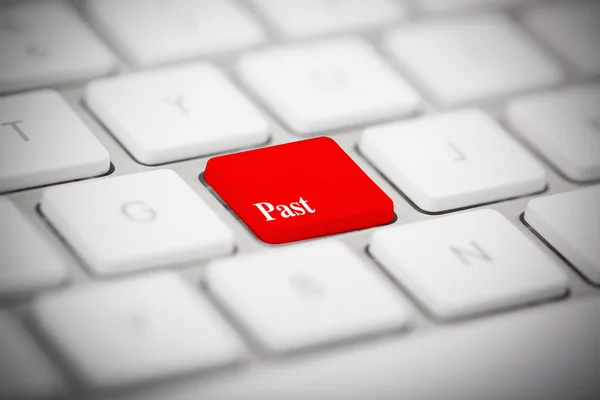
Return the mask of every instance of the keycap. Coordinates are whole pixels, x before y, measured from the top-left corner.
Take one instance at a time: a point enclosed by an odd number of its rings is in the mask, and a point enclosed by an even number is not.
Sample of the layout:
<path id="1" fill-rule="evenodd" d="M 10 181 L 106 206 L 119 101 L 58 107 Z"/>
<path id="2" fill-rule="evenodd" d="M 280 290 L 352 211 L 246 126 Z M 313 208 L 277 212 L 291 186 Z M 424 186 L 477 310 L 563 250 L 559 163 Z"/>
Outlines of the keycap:
<path id="1" fill-rule="evenodd" d="M 67 359 L 81 376 L 87 385 L 98 388 L 112 388 L 225 365 L 239 360 L 244 350 L 234 334 L 204 297 L 176 275 L 160 273 L 101 283 L 95 283 L 74 287 L 69 290 L 46 295 L 36 300 L 32 307 L 33 317 L 52 343 Z"/>
<path id="2" fill-rule="evenodd" d="M 497 318 L 487 318 L 408 337 L 402 336 L 385 341 L 374 341 L 366 345 L 321 352 L 289 362 L 262 363 L 242 373 L 207 382 L 199 380 L 183 385 L 173 385 L 156 390 L 121 396 L 119 400 L 160 400 L 217 399 L 221 400 L 268 399 L 302 400 L 309 399 L 367 399 L 375 396 L 378 400 L 417 399 L 482 399 L 495 400 L 518 399 L 596 399 L 600 394 L 598 371 L 600 367 L 600 301 L 597 296 L 509 313 Z"/>
<path id="3" fill-rule="evenodd" d="M 0 366 L 0 395 L 2 399 L 44 399 L 64 394 L 64 383 L 55 366 L 51 364 L 46 356 L 20 324 L 6 312 L 0 310 L 0 355 L 2 359 Z"/>
<path id="4" fill-rule="evenodd" d="M 8 92 L 73 81 L 83 80 L 107 74 L 116 67 L 115 59 L 107 48 L 80 19 L 72 8 L 68 6 L 66 1 L 50 1 L 0 3 L 0 93 Z"/>
<path id="5" fill-rule="evenodd" d="M 332 138 L 321 137 L 211 158 L 206 165 L 204 179 L 220 197 L 253 233 L 262 241 L 271 244 L 279 244 L 372 227 L 392 222 L 395 216 L 393 202 L 354 162 Z"/>
<path id="6" fill-rule="evenodd" d="M 578 181 L 586 181 L 600 178 L 600 85 L 587 85 L 574 87 L 518 98 L 510 102 L 506 111 L 507 120 L 514 129 L 524 139 L 556 168 L 570 179 Z"/>
<path id="7" fill-rule="evenodd" d="M 503 216 L 495 210 L 485 209 L 422 222 L 412 223 L 380 230 L 374 233 L 369 248 L 370 252 L 398 282 L 409 290 L 432 314 L 441 319 L 452 319 L 548 299 L 565 293 L 567 288 L 567 275 L 544 253 L 529 241 Z"/>
<path id="8" fill-rule="evenodd" d="M 526 206 L 525 217 L 526 222 L 579 271 L 592 282 L 600 284 L 600 223 L 600 212 L 598 208 L 600 201 L 600 185 L 595 185 L 590 187 L 569 192 L 561 193 L 532 200 Z"/>
<path id="9" fill-rule="evenodd" d="M 153 165 L 265 143 L 270 137 L 268 124 L 259 112 L 217 68 L 209 64 L 197 64 L 189 66 L 165 69 L 115 77 L 91 83 L 86 89 L 85 98 L 89 107 L 136 159 L 140 162 Z"/>
<path id="10" fill-rule="evenodd" d="M 359 29 L 367 29 L 394 22 L 404 17 L 407 11 L 405 3 L 401 1 L 373 0 L 366 2 L 362 0 L 306 0 L 302 1 L 288 0 L 252 0 L 253 5 L 268 18 L 277 29 L 292 37 L 300 38 Z"/>
<path id="11" fill-rule="evenodd" d="M 175 172 L 168 170 L 153 171 L 78 183 L 47 189 L 42 194 L 41 211 L 95 274 L 112 274 L 171 265 L 229 253 L 233 250 L 234 241 L 232 232 L 211 209 Z"/>
<path id="12" fill-rule="evenodd" d="M 387 47 L 401 65 L 429 92 L 434 96 L 436 101 L 446 106 L 454 106 L 481 100 L 491 99 L 519 92 L 553 85 L 560 82 L 562 73 L 559 66 L 529 37 L 513 22 L 501 14 L 459 16 L 443 19 L 433 19 L 405 27 L 398 28 L 388 35 L 385 41 Z"/>
<path id="13" fill-rule="evenodd" d="M 593 1 L 570 1 L 566 2 L 549 2 L 538 7 L 529 9 L 523 16 L 523 22 L 568 63 L 583 73 L 596 75 L 600 73 L 600 53 L 598 45 L 600 41 L 600 26 L 598 22 L 600 18 L 600 3 Z"/>
<path id="14" fill-rule="evenodd" d="M 30 223 L 11 201 L 5 197 L 0 197 L 0 296 L 12 295 L 27 292 L 48 286 L 55 285 L 68 279 L 67 262 L 57 251 Z"/>
<path id="15" fill-rule="evenodd" d="M 87 14 L 98 28 L 128 61 L 137 66 L 148 66 L 184 60 L 209 55 L 239 50 L 257 45 L 265 40 L 265 35 L 261 27 L 246 10 L 231 0 L 168 0 L 91 0 L 86 3 Z"/>
<path id="16" fill-rule="evenodd" d="M 8 96 L 0 98 L 0 192 L 4 192 L 100 175 L 110 171 L 110 158 L 108 153 L 85 124 L 79 118 L 58 93 L 47 89 L 23 94 Z"/>
<path id="17" fill-rule="evenodd" d="M 348 37 L 336 39 L 332 39 L 311 44 L 300 44 L 284 47 L 278 47 L 247 54 L 241 60 L 238 67 L 241 78 L 292 130 L 301 135 L 308 135 L 325 130 L 331 130 L 347 126 L 408 115 L 414 112 L 419 104 L 419 98 L 412 88 L 385 63 L 368 44 L 358 39 Z"/>
<path id="18" fill-rule="evenodd" d="M 418 0 L 419 7 L 427 11 L 433 12 L 461 10 L 470 8 L 474 8 L 502 6 L 509 6 L 530 3 L 536 0 Z"/>
<path id="19" fill-rule="evenodd" d="M 360 138 L 359 151 L 420 209 L 430 212 L 438 212 L 492 202 L 539 192 L 546 187 L 545 172 L 536 160 L 532 157 L 490 117 L 481 110 L 470 109 L 431 116 L 409 121 L 373 127 L 364 131 Z"/>
<path id="20" fill-rule="evenodd" d="M 207 267 L 206 280 L 210 292 L 239 318 L 263 346 L 270 351 L 281 352 L 374 333 L 401 329 L 408 321 L 408 309 L 402 299 L 341 242 L 334 240 L 325 240 L 215 261 Z"/>

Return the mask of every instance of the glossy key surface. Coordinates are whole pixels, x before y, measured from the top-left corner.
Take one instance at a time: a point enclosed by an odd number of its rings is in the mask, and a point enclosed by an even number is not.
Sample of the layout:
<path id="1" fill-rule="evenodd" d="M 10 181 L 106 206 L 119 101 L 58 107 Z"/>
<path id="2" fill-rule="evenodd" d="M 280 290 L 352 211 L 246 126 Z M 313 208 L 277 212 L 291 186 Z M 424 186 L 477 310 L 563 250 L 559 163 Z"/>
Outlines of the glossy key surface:
<path id="1" fill-rule="evenodd" d="M 204 176 L 206 181 L 260 240 L 272 244 L 279 244 L 376 226 L 391 222 L 394 218 L 393 202 L 354 162 L 334 140 L 326 137 L 312 139 L 212 158 L 207 164 Z"/>

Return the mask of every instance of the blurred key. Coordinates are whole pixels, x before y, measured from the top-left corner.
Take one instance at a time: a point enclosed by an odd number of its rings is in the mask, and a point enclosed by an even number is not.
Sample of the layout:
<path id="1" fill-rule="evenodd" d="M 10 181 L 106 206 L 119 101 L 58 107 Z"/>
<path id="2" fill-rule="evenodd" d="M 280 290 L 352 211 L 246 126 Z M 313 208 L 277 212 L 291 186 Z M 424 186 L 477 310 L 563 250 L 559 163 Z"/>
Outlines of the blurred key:
<path id="1" fill-rule="evenodd" d="M 359 39 L 347 37 L 310 44 L 300 44 L 254 52 L 243 57 L 239 65 L 239 71 L 243 80 L 270 108 L 274 110 L 289 127 L 300 135 L 309 135 L 324 130 L 329 130 L 378 120 L 405 116 L 414 112 L 419 104 L 419 98 L 410 86 L 365 42 Z"/>
<path id="2" fill-rule="evenodd" d="M 319 241 L 213 262 L 207 269 L 207 281 L 210 291 L 234 313 L 246 325 L 261 344 L 271 351 L 287 351 L 376 332 L 402 328 L 408 321 L 407 308 L 400 296 L 394 292 L 355 255 L 344 245 L 336 241 Z"/>
<path id="3" fill-rule="evenodd" d="M 529 202 L 525 214 L 525 220 L 546 240 L 576 268 L 591 281 L 600 285 L 600 184 L 591 187 L 573 191 L 535 199 Z"/>
<path id="4" fill-rule="evenodd" d="M 421 9 L 432 12 L 446 11 L 459 10 L 480 7 L 501 6 L 518 5 L 532 2 L 537 0 L 418 0 L 418 3 Z"/>
<path id="5" fill-rule="evenodd" d="M 567 276 L 553 261 L 530 242 L 501 214 L 493 210 L 481 210 L 468 213 L 458 214 L 428 221 L 407 224 L 377 231 L 373 236 L 369 251 L 400 284 L 404 286 L 437 317 L 445 319 L 456 318 L 546 299 L 563 294 L 567 288 Z"/>
<path id="6" fill-rule="evenodd" d="M 580 1 L 570 0 L 545 4 L 539 7 L 530 9 L 524 16 L 524 22 L 545 42 L 560 56 L 583 73 L 596 75 L 600 73 L 600 3 L 596 1 Z"/>
<path id="7" fill-rule="evenodd" d="M 426 211 L 437 212 L 491 202 L 538 192 L 544 189 L 546 182 L 545 173 L 541 165 L 489 116 L 478 110 L 463 110 L 414 120 L 369 128 L 362 135 L 359 144 L 359 149 L 375 167 L 419 207 Z"/>
<path id="8" fill-rule="evenodd" d="M 575 87 L 518 98 L 510 102 L 506 112 L 507 120 L 529 144 L 538 151 L 552 164 L 570 179 L 578 181 L 586 181 L 600 178 L 600 85 L 588 85 Z"/>
<path id="9" fill-rule="evenodd" d="M 62 282 L 68 277 L 66 260 L 62 258 L 55 248 L 48 243 L 9 199 L 4 197 L 0 197 L 0 296 L 17 294 L 30 291 Z"/>
<path id="10" fill-rule="evenodd" d="M 253 104 L 242 95 L 220 70 L 209 64 L 187 66 L 133 74 L 92 82 L 86 89 L 85 98 L 89 107 L 137 160 L 146 164 L 158 164 L 230 150 L 237 149 L 266 142 L 270 136 L 268 124 Z"/>
<path id="11" fill-rule="evenodd" d="M 12 400 L 28 400 L 52 398 L 64 393 L 64 384 L 62 379 L 55 368 L 26 331 L 11 317 L 7 313 L 0 311 L 0 398 Z"/>
<path id="12" fill-rule="evenodd" d="M 0 192 L 16 190 L 59 182 L 96 176 L 107 172 L 110 167 L 110 159 L 108 153 L 85 124 L 79 118 L 58 93 L 47 89 L 23 94 L 9 96 L 0 98 Z"/>
<path id="13" fill-rule="evenodd" d="M 41 297 L 33 305 L 33 316 L 54 345 L 63 353 L 88 385 L 99 388 L 111 388 L 228 364 L 239 359 L 243 353 L 242 347 L 231 330 L 203 297 L 176 275 L 162 273 L 117 281 L 91 284 Z"/>
<path id="14" fill-rule="evenodd" d="M 74 10 L 65 1 L 50 0 L 46 1 L 25 1 L 0 4 L 0 93 L 87 79 L 106 74 L 116 67 L 114 58 L 106 47 L 79 18 Z"/>
<path id="15" fill-rule="evenodd" d="M 112 44 L 117 47 L 126 58 L 137 66 L 147 66 L 184 60 L 206 55 L 244 49 L 259 44 L 265 40 L 264 32 L 250 14 L 236 3 L 230 0 L 91 0 L 86 3 L 89 16 Z"/>
<path id="16" fill-rule="evenodd" d="M 332 351 L 317 352 L 285 362 L 264 362 L 247 369 L 245 373 L 235 374 L 208 382 L 195 381 L 185 385 L 172 385 L 122 396 L 118 400 L 189 400 L 204 399 L 227 400 L 305 400 L 309 399 L 330 400 L 388 400 L 411 399 L 436 400 L 501 400 L 514 399 L 559 400 L 595 400 L 600 397 L 598 374 L 600 367 L 600 296 L 573 296 L 578 298 L 546 306 L 529 308 L 506 314 L 445 327 L 433 326 L 410 337 L 399 335 L 363 345 L 349 346 Z"/>
<path id="17" fill-rule="evenodd" d="M 502 14 L 460 16 L 443 19 L 434 19 L 403 27 L 398 28 L 387 37 L 386 45 L 401 65 L 405 68 L 443 105 L 452 106 L 508 95 L 518 92 L 557 84 L 561 79 L 561 71 L 558 65 L 529 37 L 513 22 Z"/>
<path id="18" fill-rule="evenodd" d="M 228 253 L 234 249 L 233 234 L 211 209 L 175 172 L 168 170 L 153 171 L 72 184 L 46 189 L 42 194 L 41 209 L 45 216 L 94 272 L 100 274 L 113 274 L 176 264 Z"/>
<path id="19" fill-rule="evenodd" d="M 406 12 L 406 6 L 402 0 L 395 1 L 385 0 L 304 0 L 300 1 L 294 0 L 252 0 L 253 4 L 281 31 L 290 36 L 298 38 L 343 31 L 369 28 L 391 23 L 402 18 Z"/>

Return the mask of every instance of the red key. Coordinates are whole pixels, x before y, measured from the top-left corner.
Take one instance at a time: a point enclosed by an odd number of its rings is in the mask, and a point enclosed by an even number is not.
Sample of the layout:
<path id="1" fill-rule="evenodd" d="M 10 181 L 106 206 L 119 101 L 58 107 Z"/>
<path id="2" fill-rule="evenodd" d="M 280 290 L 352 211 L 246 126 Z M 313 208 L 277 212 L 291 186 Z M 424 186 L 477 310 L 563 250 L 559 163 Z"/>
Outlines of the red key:
<path id="1" fill-rule="evenodd" d="M 376 226 L 392 222 L 394 218 L 394 203 L 355 163 L 334 140 L 327 136 L 210 158 L 203 177 L 206 181 L 260 240 L 270 244 L 280 244 Z"/>

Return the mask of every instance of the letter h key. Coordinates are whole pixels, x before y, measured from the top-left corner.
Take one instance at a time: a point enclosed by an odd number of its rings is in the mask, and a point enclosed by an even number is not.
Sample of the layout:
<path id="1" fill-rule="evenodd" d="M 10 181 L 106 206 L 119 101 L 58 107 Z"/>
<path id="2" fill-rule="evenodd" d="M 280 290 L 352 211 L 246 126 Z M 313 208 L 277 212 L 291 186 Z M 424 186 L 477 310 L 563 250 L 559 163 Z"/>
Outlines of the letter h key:
<path id="1" fill-rule="evenodd" d="M 329 235 L 391 223 L 394 218 L 394 206 L 392 201 L 360 168 L 332 138 L 320 137 L 217 157 L 208 160 L 204 176 L 205 180 L 231 209 L 260 240 L 270 244 L 279 244 Z M 306 158 L 307 153 L 313 155 L 309 163 Z"/>

